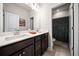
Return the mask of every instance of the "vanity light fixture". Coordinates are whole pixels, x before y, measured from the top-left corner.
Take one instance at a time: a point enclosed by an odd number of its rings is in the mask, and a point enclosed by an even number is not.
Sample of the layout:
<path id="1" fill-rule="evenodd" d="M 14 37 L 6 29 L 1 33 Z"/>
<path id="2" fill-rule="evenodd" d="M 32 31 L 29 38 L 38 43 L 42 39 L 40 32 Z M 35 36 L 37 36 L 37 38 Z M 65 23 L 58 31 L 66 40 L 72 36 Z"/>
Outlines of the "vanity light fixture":
<path id="1" fill-rule="evenodd" d="M 38 11 L 38 7 L 39 7 L 37 3 L 26 3 L 27 5 L 33 9 L 33 10 Z"/>

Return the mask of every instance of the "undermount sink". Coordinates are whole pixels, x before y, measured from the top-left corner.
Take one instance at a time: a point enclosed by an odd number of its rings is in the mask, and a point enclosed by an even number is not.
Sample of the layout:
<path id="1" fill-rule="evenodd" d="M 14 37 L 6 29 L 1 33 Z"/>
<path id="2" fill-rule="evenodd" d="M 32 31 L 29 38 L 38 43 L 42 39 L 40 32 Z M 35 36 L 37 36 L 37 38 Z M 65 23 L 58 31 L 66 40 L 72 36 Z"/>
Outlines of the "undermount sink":
<path id="1" fill-rule="evenodd" d="M 29 35 L 24 35 L 26 34 L 22 35 L 15 35 L 10 37 L 6 37 L 5 40 L 9 41 L 10 40 L 19 39 L 17 38 L 27 37 Z"/>

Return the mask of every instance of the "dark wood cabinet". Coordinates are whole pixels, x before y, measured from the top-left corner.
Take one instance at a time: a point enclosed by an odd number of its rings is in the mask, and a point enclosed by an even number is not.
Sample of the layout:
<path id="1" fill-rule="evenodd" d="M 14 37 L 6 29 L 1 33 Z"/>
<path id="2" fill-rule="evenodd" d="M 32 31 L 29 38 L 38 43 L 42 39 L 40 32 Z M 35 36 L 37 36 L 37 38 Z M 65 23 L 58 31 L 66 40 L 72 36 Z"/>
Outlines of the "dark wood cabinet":
<path id="1" fill-rule="evenodd" d="M 12 44 L 2 47 L 0 47 L 0 56 L 7 56 L 15 54 L 18 50 L 19 51 L 32 44 L 34 44 L 34 38 L 29 38 L 31 39 L 28 39 L 18 42 Z M 19 52 L 18 51 L 18 53 L 19 53 Z"/>
<path id="2" fill-rule="evenodd" d="M 46 50 L 47 50 L 48 46 L 48 33 L 44 33 L 46 34 L 43 34 L 39 36 L 35 37 L 35 54 L 36 56 L 40 56 L 43 55 Z"/>
<path id="3" fill-rule="evenodd" d="M 43 39 L 42 42 L 42 54 L 46 51 L 48 46 L 47 39 Z"/>
<path id="4" fill-rule="evenodd" d="M 41 40 L 39 40 L 35 42 L 35 56 L 40 56 L 41 54 Z"/>
<path id="5" fill-rule="evenodd" d="M 46 34 L 48 33 L 44 34 L 43 33 L 41 42 L 42 44 L 42 56 L 47 49 L 48 47 L 48 34 Z"/>
<path id="6" fill-rule="evenodd" d="M 13 54 L 12 56 L 34 56 L 34 45 L 31 45 L 27 47 Z"/>
<path id="7" fill-rule="evenodd" d="M 12 56 L 22 56 L 23 51 L 21 50 L 11 55 Z"/>
<path id="8" fill-rule="evenodd" d="M 34 56 L 34 45 L 31 45 L 27 47 L 23 50 L 22 55 L 23 56 Z"/>
<path id="9" fill-rule="evenodd" d="M 38 56 L 40 56 L 45 52 L 48 47 L 48 33 L 44 33 L 46 34 L 42 34 L 38 36 L 27 39 L 21 41 L 11 44 L 1 47 L 0 48 L 0 56 L 35 56 L 33 55 Z"/>

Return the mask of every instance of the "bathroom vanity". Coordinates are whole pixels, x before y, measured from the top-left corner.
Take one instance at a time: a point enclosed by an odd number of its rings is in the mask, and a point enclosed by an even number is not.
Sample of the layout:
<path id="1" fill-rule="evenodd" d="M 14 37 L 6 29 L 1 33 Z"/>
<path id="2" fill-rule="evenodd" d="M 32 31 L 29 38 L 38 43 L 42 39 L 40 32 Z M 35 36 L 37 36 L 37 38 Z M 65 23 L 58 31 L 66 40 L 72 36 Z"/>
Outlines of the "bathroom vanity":
<path id="1" fill-rule="evenodd" d="M 32 36 L 27 37 L 21 40 L 11 43 L 6 45 L 7 44 L 0 45 L 0 56 L 39 56 L 43 55 L 46 50 L 47 50 L 48 46 L 48 32 L 44 32 L 46 33 L 36 34 L 32 34 Z"/>

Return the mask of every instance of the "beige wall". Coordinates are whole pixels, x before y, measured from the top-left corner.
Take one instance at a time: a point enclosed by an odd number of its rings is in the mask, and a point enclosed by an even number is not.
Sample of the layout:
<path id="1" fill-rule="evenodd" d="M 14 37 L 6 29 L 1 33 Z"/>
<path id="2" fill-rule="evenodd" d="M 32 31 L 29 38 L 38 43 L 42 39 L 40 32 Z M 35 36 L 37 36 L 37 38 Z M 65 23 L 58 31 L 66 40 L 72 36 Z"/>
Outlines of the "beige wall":
<path id="1" fill-rule="evenodd" d="M 53 19 L 61 17 L 69 16 L 69 11 L 67 10 L 59 12 L 58 12 L 52 15 L 54 16 L 52 17 Z"/>
<path id="2" fill-rule="evenodd" d="M 35 14 L 38 14 L 37 19 L 38 17 L 38 21 L 36 18 L 34 24 L 36 25 L 34 26 L 36 30 L 39 26 L 41 28 L 38 30 L 43 31 L 48 31 L 49 33 L 49 42 L 48 46 L 49 44 L 49 49 L 52 50 L 53 44 L 52 40 L 53 42 L 52 34 L 52 8 L 53 8 L 58 5 L 60 4 L 51 4 L 45 3 L 47 4 L 43 4 L 39 7 L 38 11 L 39 12 Z"/>
<path id="3" fill-rule="evenodd" d="M 79 38 L 79 20 L 78 22 L 78 40 Z M 79 18 L 79 2 L 78 4 L 78 20 Z M 79 55 L 79 43 L 78 44 L 78 57 Z M 77 41 L 79 42 L 79 40 Z"/>
<path id="4" fill-rule="evenodd" d="M 0 32 L 3 32 L 3 5 L 4 4 L 0 3 Z"/>
<path id="5" fill-rule="evenodd" d="M 38 17 L 37 15 L 34 23 L 35 27 L 34 25 L 35 29 L 39 28 L 39 31 L 49 31 L 49 42 L 48 46 L 49 44 L 49 49 L 52 50 L 52 36 L 51 32 L 52 34 L 51 27 L 51 9 L 49 5 L 48 4 L 44 4 L 40 6 L 37 13 L 35 14 L 38 15 Z"/>
<path id="6" fill-rule="evenodd" d="M 4 11 L 7 12 L 13 13 L 17 15 L 21 18 L 26 19 L 26 26 L 25 29 L 27 27 L 28 30 L 28 22 L 30 14 L 30 11 L 21 7 L 16 4 L 11 3 L 7 3 L 3 5 L 4 7 Z M 23 27 L 23 29 L 24 29 L 24 28 Z"/>

